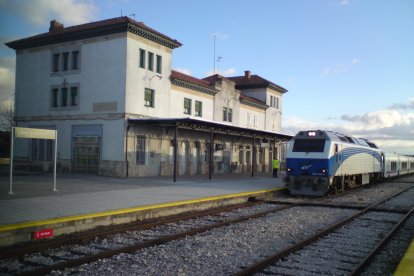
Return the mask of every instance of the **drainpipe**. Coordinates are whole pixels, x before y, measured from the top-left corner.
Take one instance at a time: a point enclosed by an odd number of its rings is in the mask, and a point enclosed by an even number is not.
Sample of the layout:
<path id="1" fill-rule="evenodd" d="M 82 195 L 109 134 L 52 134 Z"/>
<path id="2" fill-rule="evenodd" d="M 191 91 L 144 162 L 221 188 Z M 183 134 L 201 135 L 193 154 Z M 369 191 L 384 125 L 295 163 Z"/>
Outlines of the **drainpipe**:
<path id="1" fill-rule="evenodd" d="M 126 136 L 126 141 L 125 143 L 126 147 L 125 154 L 126 170 L 126 178 L 130 177 L 129 176 L 129 171 L 128 154 L 128 137 L 130 126 L 131 126 L 127 120 Z"/>
<path id="2" fill-rule="evenodd" d="M 210 142 L 209 159 L 209 180 L 213 179 L 212 178 L 213 166 L 213 159 L 214 141 L 214 137 L 213 128 L 211 128 L 210 138 Z"/>
<path id="3" fill-rule="evenodd" d="M 178 133 L 178 129 L 177 125 L 175 125 L 174 134 L 174 157 L 173 174 L 173 182 L 176 182 L 177 170 L 177 157 L 178 139 L 177 140 Z"/>
<path id="4" fill-rule="evenodd" d="M 255 133 L 253 133 L 253 147 L 252 152 L 253 156 L 252 161 L 251 176 L 252 177 L 254 177 L 254 167 L 256 163 L 256 154 L 255 139 L 256 139 L 255 137 Z"/>

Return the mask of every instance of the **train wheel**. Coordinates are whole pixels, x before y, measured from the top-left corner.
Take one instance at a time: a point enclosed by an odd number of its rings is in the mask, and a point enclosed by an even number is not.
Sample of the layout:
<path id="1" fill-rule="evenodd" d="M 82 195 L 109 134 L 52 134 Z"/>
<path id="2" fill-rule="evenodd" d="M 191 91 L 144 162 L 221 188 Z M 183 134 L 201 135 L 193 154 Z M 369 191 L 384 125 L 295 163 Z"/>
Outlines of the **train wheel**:
<path id="1" fill-rule="evenodd" d="M 337 177 L 334 184 L 334 193 L 337 194 L 338 194 L 344 191 L 345 184 L 345 180 L 344 176 L 340 176 L 342 177 Z"/>

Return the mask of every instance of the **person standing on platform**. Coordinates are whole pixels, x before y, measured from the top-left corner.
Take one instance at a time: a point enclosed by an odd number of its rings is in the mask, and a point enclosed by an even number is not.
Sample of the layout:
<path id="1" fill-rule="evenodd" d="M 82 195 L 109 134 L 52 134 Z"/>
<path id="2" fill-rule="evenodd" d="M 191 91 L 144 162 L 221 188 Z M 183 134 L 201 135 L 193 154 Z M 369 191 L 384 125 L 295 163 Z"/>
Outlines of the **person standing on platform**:
<path id="1" fill-rule="evenodd" d="M 275 178 L 279 177 L 278 176 L 279 162 L 280 161 L 276 158 L 275 158 L 272 160 L 273 176 Z"/>

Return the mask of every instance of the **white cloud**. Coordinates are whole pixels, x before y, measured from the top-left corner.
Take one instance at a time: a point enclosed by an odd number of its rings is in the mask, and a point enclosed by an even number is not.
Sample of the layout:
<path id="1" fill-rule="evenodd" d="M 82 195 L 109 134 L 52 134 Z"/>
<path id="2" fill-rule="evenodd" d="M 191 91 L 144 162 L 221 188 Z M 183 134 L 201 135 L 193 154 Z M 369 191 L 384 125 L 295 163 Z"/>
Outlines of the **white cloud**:
<path id="1" fill-rule="evenodd" d="M 350 4 L 350 0 L 340 0 L 338 3 L 339 6 L 348 6 Z"/>
<path id="2" fill-rule="evenodd" d="M 228 34 L 224 33 L 216 32 L 212 34 L 212 37 L 215 37 L 217 41 L 218 40 L 226 40 L 228 38 Z"/>
<path id="3" fill-rule="evenodd" d="M 237 72 L 235 68 L 229 68 L 224 70 L 216 70 L 216 72 L 213 71 L 215 70 L 209 70 L 209 71 L 205 73 L 205 77 L 212 76 L 210 75 L 218 74 L 222 76 L 229 77 L 235 76 L 236 72 Z"/>
<path id="4" fill-rule="evenodd" d="M 359 64 L 360 62 L 360 60 L 356 58 L 353 58 L 351 62 L 353 63 L 351 64 Z"/>
<path id="5" fill-rule="evenodd" d="M 335 75 L 339 75 L 344 74 L 348 72 L 352 69 L 352 67 L 357 65 L 361 63 L 360 59 L 356 58 L 354 58 L 350 60 L 350 61 L 332 66 L 328 66 L 321 70 L 321 75 L 325 77 L 329 77 Z"/>
<path id="6" fill-rule="evenodd" d="M 220 71 L 220 74 L 227 77 L 235 76 L 236 72 L 236 69 L 234 68 L 229 68 L 223 71 Z"/>
<path id="7" fill-rule="evenodd" d="M 283 127 L 283 132 L 287 134 L 294 135 L 298 132 L 302 130 L 332 130 L 336 128 L 338 126 L 333 122 L 327 122 L 329 121 L 321 122 L 309 121 L 305 119 L 297 117 L 285 117 L 287 118 L 283 118 L 282 129 Z"/>
<path id="8" fill-rule="evenodd" d="M 410 99 L 409 98 L 408 103 L 396 103 L 390 106 L 389 109 L 402 110 L 410 110 L 410 109 L 414 110 L 414 97 Z"/>
<path id="9" fill-rule="evenodd" d="M 301 118 L 289 117 L 283 119 L 283 129 L 284 133 L 295 135 L 299 130 L 307 130 L 322 129 L 335 131 L 357 137 L 367 138 L 375 143 L 386 152 L 396 152 L 402 154 L 414 154 L 414 97 L 407 103 L 397 103 L 392 105 L 387 109 L 356 115 L 343 114 L 340 119 L 333 121 L 329 120 L 322 122 L 310 122 Z"/>
<path id="10" fill-rule="evenodd" d="M 5 11 L 23 18 L 33 24 L 41 26 L 49 23 L 51 19 L 55 19 L 67 25 L 74 25 L 89 22 L 97 18 L 98 8 L 93 2 L 89 0 L 80 1 L 76 0 L 37 0 L 25 1 L 5 0 L 0 3 L 0 7 Z"/>
<path id="11" fill-rule="evenodd" d="M 174 70 L 190 76 L 192 75 L 191 71 L 189 69 L 185 68 L 174 68 Z"/>
<path id="12" fill-rule="evenodd" d="M 2 101 L 8 99 L 14 94 L 15 80 L 15 58 L 13 57 L 7 57 L 5 58 L 0 58 L 0 100 Z"/>
<path id="13" fill-rule="evenodd" d="M 345 7 L 349 6 L 355 1 L 351 0 L 330 0 L 329 3 L 330 6 Z"/>

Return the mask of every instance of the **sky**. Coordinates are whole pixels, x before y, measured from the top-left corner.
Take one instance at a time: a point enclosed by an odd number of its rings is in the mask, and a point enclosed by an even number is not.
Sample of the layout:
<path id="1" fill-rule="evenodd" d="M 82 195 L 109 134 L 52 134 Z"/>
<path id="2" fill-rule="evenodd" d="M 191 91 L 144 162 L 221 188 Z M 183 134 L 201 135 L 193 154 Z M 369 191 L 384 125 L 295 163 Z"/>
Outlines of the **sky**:
<path id="1" fill-rule="evenodd" d="M 287 89 L 287 93 L 283 95 L 282 118 L 282 133 L 294 135 L 300 130 L 319 129 L 336 131 L 349 135 L 366 138 L 374 142 L 387 153 L 414 154 L 414 0 L 260 0 L 256 1 L 240 0 L 161 0 L 153 1 L 131 0 L 0 0 L 0 103 L 13 99 L 14 88 L 15 52 L 3 43 L 48 31 L 50 20 L 55 19 L 68 26 L 122 16 L 128 16 L 184 44 L 173 52 L 173 69 L 200 79 L 213 74 L 214 70 L 224 76 L 239 76 L 248 70 Z"/>

